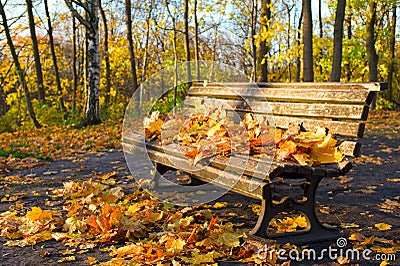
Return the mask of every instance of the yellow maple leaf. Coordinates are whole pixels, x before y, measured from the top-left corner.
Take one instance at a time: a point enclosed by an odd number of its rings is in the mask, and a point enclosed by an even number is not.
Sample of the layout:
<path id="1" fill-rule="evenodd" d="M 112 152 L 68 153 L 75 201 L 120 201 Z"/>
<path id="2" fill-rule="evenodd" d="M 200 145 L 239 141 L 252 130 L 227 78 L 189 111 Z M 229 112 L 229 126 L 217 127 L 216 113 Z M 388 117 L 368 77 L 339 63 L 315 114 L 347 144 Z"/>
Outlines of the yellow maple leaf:
<path id="1" fill-rule="evenodd" d="M 32 207 L 31 211 L 28 211 L 26 215 L 26 218 L 30 219 L 32 221 L 40 221 L 51 220 L 52 218 L 52 213 L 48 210 L 43 210 L 39 207 Z"/>
<path id="2" fill-rule="evenodd" d="M 172 236 L 170 236 L 166 242 L 165 245 L 167 255 L 172 255 L 172 256 L 180 254 L 183 250 L 184 246 L 186 245 L 186 241 L 182 239 L 178 238 L 176 239 Z"/>
<path id="3" fill-rule="evenodd" d="M 308 222 L 306 217 L 302 215 L 297 216 L 294 220 L 295 224 L 296 222 L 297 227 L 303 228 L 307 228 L 308 226 Z"/>
<path id="4" fill-rule="evenodd" d="M 378 230 L 383 231 L 389 230 L 393 227 L 391 225 L 384 223 L 378 223 L 374 225 Z"/>

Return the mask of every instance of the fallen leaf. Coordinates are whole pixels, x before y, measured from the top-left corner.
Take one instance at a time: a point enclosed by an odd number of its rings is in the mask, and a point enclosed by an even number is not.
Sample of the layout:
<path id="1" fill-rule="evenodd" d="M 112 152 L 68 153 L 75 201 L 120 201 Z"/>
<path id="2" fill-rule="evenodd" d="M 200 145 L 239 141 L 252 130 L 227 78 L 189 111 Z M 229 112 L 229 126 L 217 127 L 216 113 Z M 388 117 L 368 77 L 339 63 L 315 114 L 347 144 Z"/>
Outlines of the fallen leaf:
<path id="1" fill-rule="evenodd" d="M 378 223 L 374 225 L 378 230 L 382 231 L 386 231 L 391 229 L 392 227 L 391 225 L 384 223 Z"/>

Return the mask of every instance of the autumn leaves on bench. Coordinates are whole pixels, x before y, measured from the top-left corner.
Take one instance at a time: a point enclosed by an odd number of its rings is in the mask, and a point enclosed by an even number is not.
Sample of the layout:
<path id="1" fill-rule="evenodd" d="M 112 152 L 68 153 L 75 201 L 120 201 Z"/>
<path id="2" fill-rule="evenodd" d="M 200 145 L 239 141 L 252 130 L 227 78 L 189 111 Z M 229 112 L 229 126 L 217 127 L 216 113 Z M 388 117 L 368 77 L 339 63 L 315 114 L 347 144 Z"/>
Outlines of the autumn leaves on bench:
<path id="1" fill-rule="evenodd" d="M 215 156 L 229 156 L 233 154 L 244 154 L 256 157 L 273 157 L 277 160 L 299 164 L 303 166 L 314 166 L 339 162 L 345 157 L 337 146 L 337 140 L 323 127 L 316 127 L 314 131 L 306 131 L 298 124 L 290 123 L 287 130 L 282 129 L 269 125 L 265 118 L 251 113 L 245 113 L 241 123 L 234 123 L 227 118 L 226 111 L 222 108 L 209 108 L 200 106 L 193 111 L 190 117 L 185 119 L 182 115 L 175 115 L 171 114 L 163 120 L 157 111 L 152 113 L 144 121 L 145 135 L 148 140 L 156 140 L 161 144 L 165 145 L 172 142 L 178 142 L 181 150 L 190 163 L 195 165 L 203 159 Z M 178 134 L 171 133 L 176 131 L 180 129 Z"/>

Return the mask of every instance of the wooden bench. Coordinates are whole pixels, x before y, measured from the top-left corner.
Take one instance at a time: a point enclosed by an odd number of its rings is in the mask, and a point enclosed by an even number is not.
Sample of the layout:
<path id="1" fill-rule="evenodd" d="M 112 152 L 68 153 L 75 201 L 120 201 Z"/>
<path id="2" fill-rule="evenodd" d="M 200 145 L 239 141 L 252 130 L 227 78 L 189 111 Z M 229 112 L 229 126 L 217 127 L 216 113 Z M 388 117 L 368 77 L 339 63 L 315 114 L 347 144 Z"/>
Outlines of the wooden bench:
<path id="1" fill-rule="evenodd" d="M 241 164 L 229 165 L 228 159 L 220 156 L 215 157 L 209 164 L 199 168 L 193 168 L 178 150 L 176 142 L 161 147 L 156 141 L 146 142 L 147 155 L 155 164 L 159 174 L 163 174 L 170 168 L 182 170 L 204 182 L 213 182 L 217 185 L 252 198 L 261 200 L 261 212 L 256 225 L 251 234 L 259 237 L 275 239 L 279 242 L 288 242 L 298 244 L 337 239 L 339 236 L 338 231 L 323 225 L 318 220 L 314 206 L 316 189 L 323 178 L 340 176 L 345 174 L 352 168 L 351 157 L 359 156 L 361 146 L 357 139 L 362 138 L 371 103 L 379 90 L 386 89 L 387 84 L 383 83 L 260 83 L 256 84 L 246 83 L 193 83 L 186 96 L 185 103 L 185 108 L 193 108 L 196 102 L 202 101 L 216 107 L 222 105 L 236 113 L 243 114 L 250 111 L 249 101 L 251 101 L 251 111 L 258 115 L 272 115 L 276 127 L 286 129 L 290 122 L 302 124 L 305 129 L 311 130 L 318 126 L 327 127 L 339 140 L 339 148 L 346 157 L 342 162 L 336 164 L 322 165 L 317 167 L 305 166 L 287 162 L 273 161 L 267 172 L 258 170 L 256 166 L 262 159 L 252 158 Z M 289 213 L 295 211 L 299 211 L 307 217 L 308 227 L 304 230 L 288 233 L 270 234 L 267 229 L 272 219 L 281 213 Z M 273 192 L 274 180 L 305 180 L 302 184 L 302 197 L 288 196 L 282 197 L 278 202 L 274 197 Z M 132 152 L 138 147 L 138 139 L 143 139 L 143 133 L 131 132 L 124 135 L 123 143 L 125 154 Z M 262 184 L 253 190 L 248 188 L 254 185 L 254 178 L 258 179 Z M 177 163 L 171 163 L 171 158 L 178 162 L 185 167 L 177 167 Z M 240 175 L 240 179 L 230 175 L 236 171 Z"/>

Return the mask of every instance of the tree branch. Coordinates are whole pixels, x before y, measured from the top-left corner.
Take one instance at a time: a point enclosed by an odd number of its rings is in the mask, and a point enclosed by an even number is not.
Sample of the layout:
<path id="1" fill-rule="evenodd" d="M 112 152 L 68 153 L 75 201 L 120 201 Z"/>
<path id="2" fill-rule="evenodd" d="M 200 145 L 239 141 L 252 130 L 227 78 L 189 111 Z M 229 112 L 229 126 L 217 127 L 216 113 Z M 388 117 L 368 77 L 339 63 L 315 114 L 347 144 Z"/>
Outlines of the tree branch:
<path id="1" fill-rule="evenodd" d="M 90 29 L 91 27 L 90 23 L 88 23 L 88 21 L 82 17 L 72 5 L 72 2 L 76 3 L 77 5 L 82 6 L 85 10 L 87 13 L 87 8 L 84 7 L 76 2 L 77 1 L 71 0 L 64 0 L 65 3 L 73 15 L 74 16 L 78 19 L 80 23 L 84 25 L 86 28 Z"/>

